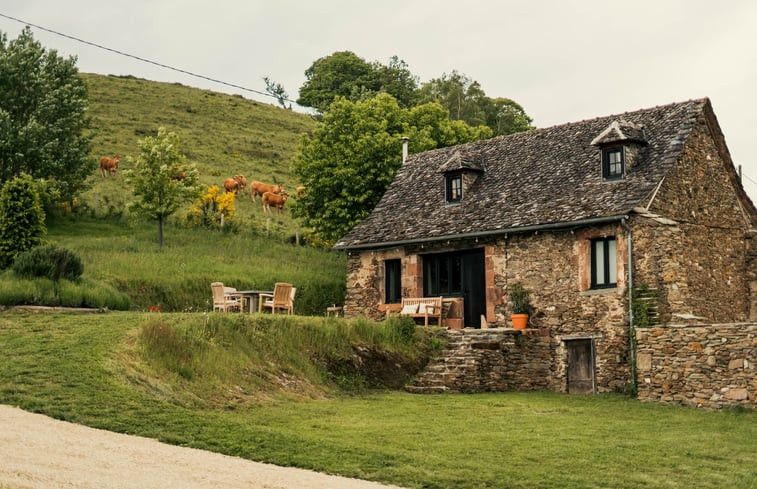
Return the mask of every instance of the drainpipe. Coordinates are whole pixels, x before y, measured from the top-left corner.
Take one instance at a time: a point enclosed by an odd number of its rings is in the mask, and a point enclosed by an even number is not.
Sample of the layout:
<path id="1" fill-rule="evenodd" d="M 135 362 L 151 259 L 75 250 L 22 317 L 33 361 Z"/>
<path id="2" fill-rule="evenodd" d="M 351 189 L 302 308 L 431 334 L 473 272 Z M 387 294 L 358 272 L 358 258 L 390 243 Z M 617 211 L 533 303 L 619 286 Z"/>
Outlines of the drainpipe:
<path id="1" fill-rule="evenodd" d="M 405 162 L 408 156 L 408 143 L 410 139 L 409 137 L 404 136 L 401 138 L 402 144 L 402 164 L 404 165 Z"/>
<path id="2" fill-rule="evenodd" d="M 633 303 L 634 299 L 633 292 L 634 285 L 633 276 L 633 265 L 632 240 L 633 238 L 631 229 L 627 222 L 626 217 L 621 220 L 621 226 L 627 231 L 628 257 L 628 288 L 629 310 L 629 339 L 630 361 L 632 380 L 632 386 L 634 393 L 637 393 L 636 358 L 636 343 L 633 309 Z"/>

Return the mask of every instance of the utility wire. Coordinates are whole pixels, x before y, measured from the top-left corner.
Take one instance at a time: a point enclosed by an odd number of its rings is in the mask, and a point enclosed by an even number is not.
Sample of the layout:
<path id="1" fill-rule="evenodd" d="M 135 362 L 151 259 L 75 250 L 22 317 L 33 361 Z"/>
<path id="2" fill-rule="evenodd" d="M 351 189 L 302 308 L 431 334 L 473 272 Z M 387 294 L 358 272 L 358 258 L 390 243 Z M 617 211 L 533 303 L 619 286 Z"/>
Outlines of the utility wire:
<path id="1" fill-rule="evenodd" d="M 32 27 L 88 45 L 140 61 L 195 77 L 242 90 L 273 98 L 279 99 L 279 97 L 268 93 L 227 82 L 185 70 L 161 63 L 134 55 L 85 40 L 34 24 L 2 13 L 0 11 L 0 16 Z M 284 101 L 296 104 L 296 102 L 287 98 L 282 98 Z"/>

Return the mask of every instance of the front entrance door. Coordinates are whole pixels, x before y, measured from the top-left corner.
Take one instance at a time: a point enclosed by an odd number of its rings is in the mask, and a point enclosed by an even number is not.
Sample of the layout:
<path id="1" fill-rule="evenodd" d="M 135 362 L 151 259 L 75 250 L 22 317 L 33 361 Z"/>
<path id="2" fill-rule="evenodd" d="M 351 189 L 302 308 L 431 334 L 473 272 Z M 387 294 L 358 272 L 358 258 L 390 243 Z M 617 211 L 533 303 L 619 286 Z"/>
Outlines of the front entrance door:
<path id="1" fill-rule="evenodd" d="M 483 248 L 462 254 L 461 259 L 461 287 L 464 300 L 463 306 L 464 310 L 464 325 L 467 327 L 479 328 L 481 323 L 480 316 L 486 314 L 486 301 L 484 255 Z"/>
<path id="2" fill-rule="evenodd" d="M 590 394 L 594 393 L 595 377 L 595 368 L 593 340 L 589 339 L 565 340 L 567 352 L 567 376 L 568 392 L 575 394 Z"/>
<path id="3" fill-rule="evenodd" d="M 480 327 L 480 316 L 486 312 L 486 298 L 484 256 L 484 249 L 468 250 L 444 253 L 423 255 L 424 296 L 429 297 L 439 296 L 450 297 L 464 297 L 463 307 L 464 312 L 463 319 L 465 327 Z"/>

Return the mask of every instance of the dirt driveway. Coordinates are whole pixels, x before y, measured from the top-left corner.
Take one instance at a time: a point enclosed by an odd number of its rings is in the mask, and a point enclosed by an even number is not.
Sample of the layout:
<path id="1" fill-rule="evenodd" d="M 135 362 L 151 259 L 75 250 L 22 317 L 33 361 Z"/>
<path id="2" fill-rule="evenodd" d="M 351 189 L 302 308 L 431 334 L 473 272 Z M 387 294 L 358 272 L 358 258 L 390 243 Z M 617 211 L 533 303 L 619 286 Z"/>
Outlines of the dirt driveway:
<path id="1" fill-rule="evenodd" d="M 0 489 L 83 488 L 90 489 L 218 489 L 377 489 L 395 487 L 318 473 L 300 469 L 279 467 L 205 451 L 168 445 L 151 439 L 114 433 L 56 420 L 42 415 L 29 413 L 13 407 L 0 405 Z"/>

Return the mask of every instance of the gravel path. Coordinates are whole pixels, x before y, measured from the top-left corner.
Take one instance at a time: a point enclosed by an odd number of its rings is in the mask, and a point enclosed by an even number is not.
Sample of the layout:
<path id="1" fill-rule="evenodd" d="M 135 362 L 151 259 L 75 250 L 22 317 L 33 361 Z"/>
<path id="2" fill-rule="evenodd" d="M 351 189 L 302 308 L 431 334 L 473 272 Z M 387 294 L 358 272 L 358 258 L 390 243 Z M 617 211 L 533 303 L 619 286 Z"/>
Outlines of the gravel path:
<path id="1" fill-rule="evenodd" d="M 392 486 L 318 473 L 301 469 L 280 467 L 195 449 L 168 445 L 151 439 L 109 432 L 57 420 L 42 415 L 29 413 L 13 407 L 0 405 L 0 489 L 49 489 L 53 488 L 100 489 L 218 489 L 386 489 Z"/>

